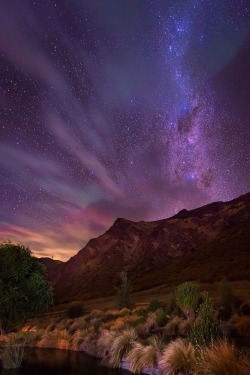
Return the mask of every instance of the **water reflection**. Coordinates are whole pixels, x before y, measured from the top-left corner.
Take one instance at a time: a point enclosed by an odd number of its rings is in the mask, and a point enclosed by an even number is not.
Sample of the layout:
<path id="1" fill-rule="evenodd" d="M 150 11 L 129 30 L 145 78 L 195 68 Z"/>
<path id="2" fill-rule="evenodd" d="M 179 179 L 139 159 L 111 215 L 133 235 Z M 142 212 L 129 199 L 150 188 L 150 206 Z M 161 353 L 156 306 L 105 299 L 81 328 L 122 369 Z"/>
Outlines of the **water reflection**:
<path id="1" fill-rule="evenodd" d="M 27 348 L 25 354 L 25 358 L 22 365 L 22 368 L 18 370 L 2 370 L 1 375 L 67 375 L 126 375 L 130 373 L 121 369 L 115 369 L 115 370 L 99 366 L 97 360 L 83 353 L 63 350 L 49 349 L 45 349 Z"/>

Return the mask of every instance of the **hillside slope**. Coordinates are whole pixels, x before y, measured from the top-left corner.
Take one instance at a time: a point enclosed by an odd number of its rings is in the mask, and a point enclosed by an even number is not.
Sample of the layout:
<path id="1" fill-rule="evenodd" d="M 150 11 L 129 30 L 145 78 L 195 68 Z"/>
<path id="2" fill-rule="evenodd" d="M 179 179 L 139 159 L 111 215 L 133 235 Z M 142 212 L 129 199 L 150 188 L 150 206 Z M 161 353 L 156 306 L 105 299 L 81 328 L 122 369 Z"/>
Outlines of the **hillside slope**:
<path id="1" fill-rule="evenodd" d="M 228 202 L 216 202 L 191 211 L 183 210 L 171 218 L 153 222 L 134 222 L 118 218 L 108 231 L 97 238 L 90 240 L 86 246 L 67 262 L 53 263 L 46 261 L 50 279 L 54 285 L 56 302 L 65 302 L 73 300 L 106 296 L 114 293 L 114 287 L 117 283 L 119 273 L 126 268 L 134 282 L 135 290 L 139 290 L 163 283 L 173 284 L 189 279 L 213 280 L 222 276 L 235 277 L 236 268 L 239 277 L 249 278 L 250 239 L 248 233 L 250 233 L 250 193 Z M 231 270 L 235 271 L 232 275 Z"/>

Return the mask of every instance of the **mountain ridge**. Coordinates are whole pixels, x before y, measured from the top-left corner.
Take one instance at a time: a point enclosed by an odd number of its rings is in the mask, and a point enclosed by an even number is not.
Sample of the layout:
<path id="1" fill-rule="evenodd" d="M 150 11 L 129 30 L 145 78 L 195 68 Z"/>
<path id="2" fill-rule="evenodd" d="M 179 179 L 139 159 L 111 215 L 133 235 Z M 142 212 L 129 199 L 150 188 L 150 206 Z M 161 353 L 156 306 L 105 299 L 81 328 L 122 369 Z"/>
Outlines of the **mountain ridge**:
<path id="1" fill-rule="evenodd" d="M 117 282 L 119 273 L 126 269 L 133 279 L 137 279 L 140 274 L 142 278 L 148 273 L 153 273 L 169 265 L 177 258 L 181 258 L 198 247 L 211 242 L 225 230 L 242 222 L 250 222 L 250 192 L 228 202 L 214 202 L 190 211 L 184 210 L 169 218 L 150 222 L 141 221 L 137 222 L 121 218 L 116 219 L 113 225 L 103 234 L 89 241 L 84 248 L 66 262 L 52 263 L 48 261 L 40 260 L 47 266 L 50 279 L 55 289 L 55 302 L 65 302 L 73 300 L 104 296 L 114 293 L 114 287 Z M 137 285 L 141 284 L 139 280 Z"/>

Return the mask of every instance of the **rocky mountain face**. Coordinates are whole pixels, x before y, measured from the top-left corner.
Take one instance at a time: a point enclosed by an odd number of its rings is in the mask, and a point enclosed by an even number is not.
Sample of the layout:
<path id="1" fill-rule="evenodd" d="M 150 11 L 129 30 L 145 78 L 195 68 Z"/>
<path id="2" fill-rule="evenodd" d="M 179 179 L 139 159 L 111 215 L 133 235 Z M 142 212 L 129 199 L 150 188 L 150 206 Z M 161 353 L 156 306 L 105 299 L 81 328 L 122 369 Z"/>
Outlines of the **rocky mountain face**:
<path id="1" fill-rule="evenodd" d="M 53 261 L 46 258 L 40 260 L 47 266 L 49 278 L 55 289 L 55 302 L 61 302 L 98 297 L 114 294 L 120 271 L 127 270 L 135 284 L 135 290 L 151 287 L 149 282 L 153 283 L 153 275 L 157 273 L 158 285 L 162 282 L 159 276 L 159 270 L 165 270 L 178 259 L 178 268 L 173 272 L 182 273 L 182 267 L 181 263 L 189 253 L 195 254 L 195 263 L 200 256 L 202 251 L 202 246 L 212 243 L 226 231 L 242 223 L 250 223 L 250 193 L 228 202 L 217 202 L 189 211 L 183 210 L 171 218 L 152 222 L 135 222 L 123 219 L 117 219 L 108 231 L 97 238 L 90 240 L 84 248 L 66 262 Z M 250 246 L 248 240 L 243 247 L 247 252 L 246 246 Z M 230 230 L 226 236 L 231 236 Z M 239 242 L 241 237 L 239 234 Z"/>

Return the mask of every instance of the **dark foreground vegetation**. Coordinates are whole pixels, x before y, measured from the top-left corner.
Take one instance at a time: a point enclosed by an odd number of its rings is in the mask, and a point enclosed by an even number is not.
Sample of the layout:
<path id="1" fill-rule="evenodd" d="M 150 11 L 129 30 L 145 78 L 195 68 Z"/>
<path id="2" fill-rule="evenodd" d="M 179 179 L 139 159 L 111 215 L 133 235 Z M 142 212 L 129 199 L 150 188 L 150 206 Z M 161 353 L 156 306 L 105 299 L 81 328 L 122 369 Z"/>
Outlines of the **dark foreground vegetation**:
<path id="1" fill-rule="evenodd" d="M 249 375 L 250 369 L 249 348 L 240 349 L 233 343 L 236 338 L 250 336 L 250 304 L 235 296 L 229 282 L 225 279 L 218 283 L 216 300 L 211 300 L 207 292 L 202 291 L 197 284 L 190 282 L 183 283 L 164 301 L 152 300 L 145 308 L 133 306 L 128 292 L 130 285 L 123 272 L 120 286 L 118 288 L 118 305 L 130 303 L 130 307 L 123 308 L 118 310 L 93 310 L 87 312 L 81 303 L 73 305 L 67 311 L 67 317 L 50 318 L 46 320 L 42 317 L 30 320 L 13 333 L 1 336 L 2 353 L 1 357 L 3 368 L 14 368 L 20 366 L 22 359 L 24 346 L 82 351 L 99 358 L 101 365 L 113 367 L 123 367 L 128 369 L 133 373 L 164 374 Z M 127 283 L 128 291 L 124 285 L 122 290 L 122 282 Z"/>

